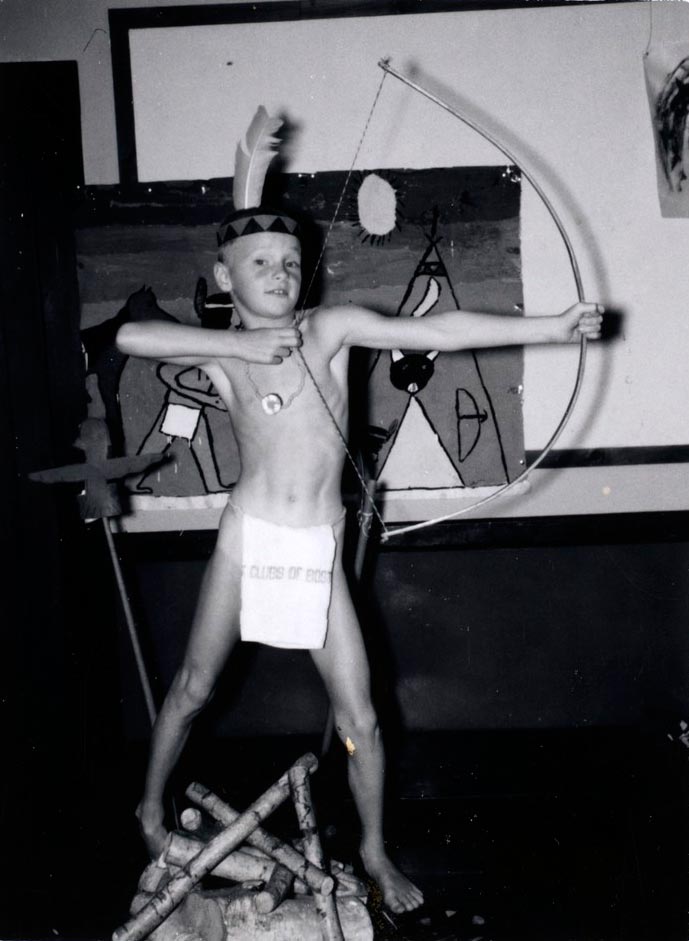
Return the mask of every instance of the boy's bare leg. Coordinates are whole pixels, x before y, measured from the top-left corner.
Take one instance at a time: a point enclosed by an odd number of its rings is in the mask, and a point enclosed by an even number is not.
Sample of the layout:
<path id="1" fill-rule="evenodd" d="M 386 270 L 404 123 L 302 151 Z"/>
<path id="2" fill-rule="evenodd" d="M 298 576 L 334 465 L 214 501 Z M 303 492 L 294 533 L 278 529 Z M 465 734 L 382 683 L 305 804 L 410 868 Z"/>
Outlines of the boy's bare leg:
<path id="1" fill-rule="evenodd" d="M 149 854 L 154 857 L 160 854 L 167 835 L 164 825 L 163 799 L 165 788 L 188 737 L 192 721 L 210 699 L 218 677 L 239 635 L 238 621 L 241 577 L 241 517 L 230 507 L 223 516 L 217 544 L 204 574 L 195 615 L 182 665 L 176 674 L 154 726 L 144 794 L 136 812 Z"/>
<path id="2" fill-rule="evenodd" d="M 323 650 L 312 651 L 313 659 L 325 683 L 333 708 L 337 734 L 348 750 L 348 778 L 362 825 L 361 858 L 368 873 L 379 885 L 386 905 L 394 912 L 412 911 L 423 903 L 422 892 L 400 872 L 386 854 L 383 837 L 384 752 L 376 715 L 371 702 L 369 666 L 358 621 L 341 568 L 336 560 L 326 645 Z"/>

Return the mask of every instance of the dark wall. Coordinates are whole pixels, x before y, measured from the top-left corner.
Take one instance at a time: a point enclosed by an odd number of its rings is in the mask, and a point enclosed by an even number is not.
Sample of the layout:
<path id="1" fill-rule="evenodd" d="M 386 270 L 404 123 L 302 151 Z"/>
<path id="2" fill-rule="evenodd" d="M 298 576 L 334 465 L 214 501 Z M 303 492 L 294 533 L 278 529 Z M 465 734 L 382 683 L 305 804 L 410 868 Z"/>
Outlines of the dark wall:
<path id="1" fill-rule="evenodd" d="M 637 724 L 660 712 L 677 710 L 686 701 L 689 684 L 687 622 L 689 599 L 686 589 L 689 544 L 591 545 L 529 548 L 475 549 L 383 554 L 378 562 L 375 584 L 387 646 L 391 653 L 402 712 L 409 726 L 423 728 L 535 728 Z"/>
<path id="2" fill-rule="evenodd" d="M 7 63 L 0 65 L 0 364 L 0 537 L 4 662 L 11 665 L 3 691 L 3 704 L 11 719 L 6 725 L 16 737 L 17 757 L 7 762 L 18 769 L 21 763 L 51 762 L 51 748 L 72 707 L 75 695 L 70 644 L 69 586 L 71 573 L 68 567 L 70 510 L 55 490 L 30 483 L 26 474 L 70 459 L 84 400 L 80 369 L 79 310 L 72 215 L 83 183 L 77 64 L 67 63 Z"/>
<path id="3" fill-rule="evenodd" d="M 397 551 L 374 549 L 368 574 L 369 591 L 358 598 L 373 663 L 380 709 L 388 723 L 413 730 L 585 727 L 665 722 L 681 714 L 689 692 L 689 594 L 686 589 L 689 543 L 661 541 L 497 548 L 471 546 Z M 328 707 L 308 654 L 240 645 L 207 722 L 213 731 L 230 735 L 320 731 Z M 139 558 L 129 566 L 159 692 L 165 690 L 181 657 L 204 564 L 203 560 Z M 126 646 L 121 660 L 127 672 L 126 726 L 128 738 L 146 735 L 144 714 Z M 120 544 L 126 560 L 127 546 L 126 538 Z M 137 554 L 130 542 L 130 560 Z"/>
<path id="4" fill-rule="evenodd" d="M 85 409 L 73 216 L 83 188 L 78 74 L 75 62 L 0 63 L 0 494 L 0 623 L 2 630 L 0 697 L 3 737 L 0 807 L 5 838 L 15 849 L 0 860 L 2 932 L 5 937 L 49 937 L 50 927 L 32 933 L 28 926 L 40 910 L 47 886 L 58 887 L 58 860 L 63 860 L 63 846 L 75 846 L 82 808 L 74 806 L 90 785 L 89 761 L 112 750 L 120 734 L 117 694 L 118 675 L 110 669 L 117 652 L 112 589 L 100 532 L 87 533 L 78 518 L 74 487 L 49 487 L 30 482 L 27 474 L 80 459 L 72 444 Z M 44 912 L 56 913 L 55 898 L 63 894 L 57 888 Z"/>

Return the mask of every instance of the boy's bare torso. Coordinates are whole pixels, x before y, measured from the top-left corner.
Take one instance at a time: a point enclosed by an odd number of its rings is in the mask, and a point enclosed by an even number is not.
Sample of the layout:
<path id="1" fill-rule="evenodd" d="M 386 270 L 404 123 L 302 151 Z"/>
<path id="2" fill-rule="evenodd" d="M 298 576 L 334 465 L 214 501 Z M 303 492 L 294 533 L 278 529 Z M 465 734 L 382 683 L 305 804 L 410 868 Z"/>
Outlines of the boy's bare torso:
<path id="1" fill-rule="evenodd" d="M 342 442 L 319 393 L 323 395 L 341 432 L 347 434 L 348 406 L 347 375 L 349 355 L 346 347 L 330 348 L 324 319 L 316 309 L 306 313 L 300 324 L 303 346 L 277 365 L 249 364 L 237 359 L 223 359 L 203 367 L 228 408 L 240 455 L 241 472 L 232 494 L 232 501 L 249 514 L 285 525 L 306 526 L 335 521 L 342 510 L 341 481 L 344 453 Z M 269 393 L 277 393 L 286 404 L 296 391 L 293 400 L 274 414 L 266 414 L 260 399 Z M 310 369 L 313 379 L 306 372 L 302 356 Z"/>

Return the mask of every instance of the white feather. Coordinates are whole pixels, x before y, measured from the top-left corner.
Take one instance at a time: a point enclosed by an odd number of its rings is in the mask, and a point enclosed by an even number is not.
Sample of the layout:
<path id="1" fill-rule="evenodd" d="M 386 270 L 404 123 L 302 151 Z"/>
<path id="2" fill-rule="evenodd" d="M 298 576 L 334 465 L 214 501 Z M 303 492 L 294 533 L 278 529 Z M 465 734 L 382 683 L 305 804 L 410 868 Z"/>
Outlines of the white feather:
<path id="1" fill-rule="evenodd" d="M 233 187 L 233 198 L 235 210 L 248 209 L 260 206 L 262 201 L 263 187 L 268 166 L 275 155 L 280 141 L 273 135 L 279 130 L 283 123 L 281 119 L 268 115 L 265 108 L 260 105 L 246 133 L 244 140 L 239 142 L 236 153 Z"/>

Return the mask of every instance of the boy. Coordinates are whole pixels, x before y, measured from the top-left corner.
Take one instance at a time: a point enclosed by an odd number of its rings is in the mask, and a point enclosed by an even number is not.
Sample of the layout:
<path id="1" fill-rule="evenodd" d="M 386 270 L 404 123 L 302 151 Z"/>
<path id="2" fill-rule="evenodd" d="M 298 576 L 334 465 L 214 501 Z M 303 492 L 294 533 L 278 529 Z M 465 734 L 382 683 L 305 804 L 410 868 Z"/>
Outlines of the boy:
<path id="1" fill-rule="evenodd" d="M 156 722 L 144 796 L 136 812 L 150 853 L 159 853 L 165 837 L 162 803 L 165 785 L 189 733 L 191 722 L 208 701 L 229 654 L 240 636 L 282 646 L 308 646 L 331 700 L 337 733 L 347 748 L 349 781 L 362 824 L 361 859 L 370 876 L 379 883 L 385 904 L 394 912 L 410 911 L 423 903 L 422 893 L 394 865 L 385 852 L 382 829 L 384 763 L 381 739 L 369 692 L 369 669 L 360 630 L 342 570 L 343 514 L 340 487 L 344 456 L 342 444 L 317 390 L 321 392 L 342 432 L 347 430 L 347 368 L 350 348 L 437 350 L 573 341 L 582 333 L 593 340 L 600 335 L 602 307 L 579 303 L 558 316 L 527 318 L 453 311 L 416 318 L 385 317 L 355 305 L 295 312 L 301 289 L 301 248 L 297 223 L 283 213 L 257 209 L 240 211 L 222 225 L 220 254 L 214 272 L 219 289 L 230 292 L 243 329 L 223 332 L 164 322 L 128 323 L 120 329 L 117 342 L 122 352 L 200 368 L 206 373 L 227 406 L 240 452 L 241 472 L 220 522 L 217 544 L 205 574 L 185 656 Z M 273 604 L 277 633 L 271 637 L 272 623 L 256 623 L 256 610 L 274 586 L 287 593 Z M 290 620 L 287 574 L 303 571 L 319 576 L 300 586 L 296 611 Z M 278 564 L 273 556 L 282 541 L 298 555 Z M 303 629 L 308 633 L 293 643 L 290 632 Z M 310 591 L 324 590 L 312 603 Z M 253 576 L 261 577 L 254 592 Z M 300 597 L 307 611 L 299 612 Z"/>

